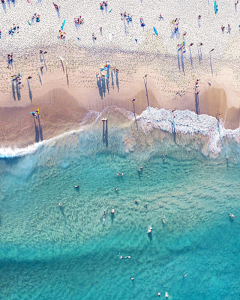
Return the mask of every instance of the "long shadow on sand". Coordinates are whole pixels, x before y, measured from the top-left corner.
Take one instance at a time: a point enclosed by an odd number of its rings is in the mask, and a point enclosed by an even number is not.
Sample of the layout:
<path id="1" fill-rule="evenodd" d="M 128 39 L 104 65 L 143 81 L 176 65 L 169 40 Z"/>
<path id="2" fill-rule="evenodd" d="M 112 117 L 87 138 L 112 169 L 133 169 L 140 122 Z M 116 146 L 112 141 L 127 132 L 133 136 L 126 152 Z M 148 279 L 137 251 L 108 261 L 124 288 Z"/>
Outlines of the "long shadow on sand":
<path id="1" fill-rule="evenodd" d="M 14 81 L 12 81 L 12 90 L 14 101 L 16 101 L 16 97 L 15 88 Z"/>
<path id="2" fill-rule="evenodd" d="M 118 72 L 116 72 L 116 83 L 118 90 L 119 93 L 119 83 L 118 76 Z"/>
<path id="3" fill-rule="evenodd" d="M 29 97 L 32 103 L 32 94 L 29 80 L 27 80 L 28 85 Z"/>
<path id="4" fill-rule="evenodd" d="M 35 143 L 39 142 L 39 130 L 36 122 L 36 118 L 34 118 L 34 122 L 35 132 Z"/>
<path id="5" fill-rule="evenodd" d="M 199 94 L 197 93 L 195 93 L 195 103 L 196 113 L 198 116 L 200 112 L 199 101 Z"/>
<path id="6" fill-rule="evenodd" d="M 19 83 L 16 81 L 16 91 L 18 100 L 21 100 L 21 96 Z"/>
<path id="7" fill-rule="evenodd" d="M 39 133 L 40 140 L 43 141 L 43 135 L 42 128 L 40 120 L 40 115 L 36 116 L 38 117 L 38 121 Z"/>

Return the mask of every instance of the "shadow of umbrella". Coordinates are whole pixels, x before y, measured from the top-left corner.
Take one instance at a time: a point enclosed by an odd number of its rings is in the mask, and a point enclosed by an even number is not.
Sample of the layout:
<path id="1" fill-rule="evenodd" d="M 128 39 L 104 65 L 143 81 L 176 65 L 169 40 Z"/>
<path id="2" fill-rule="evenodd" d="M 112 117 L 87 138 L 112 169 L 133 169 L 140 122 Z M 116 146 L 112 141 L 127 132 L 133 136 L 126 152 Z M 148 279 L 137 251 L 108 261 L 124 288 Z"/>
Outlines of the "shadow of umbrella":
<path id="1" fill-rule="evenodd" d="M 27 79 L 27 80 L 28 85 L 29 97 L 32 103 L 32 94 L 30 84 L 29 79 L 33 78 L 29 76 Z"/>

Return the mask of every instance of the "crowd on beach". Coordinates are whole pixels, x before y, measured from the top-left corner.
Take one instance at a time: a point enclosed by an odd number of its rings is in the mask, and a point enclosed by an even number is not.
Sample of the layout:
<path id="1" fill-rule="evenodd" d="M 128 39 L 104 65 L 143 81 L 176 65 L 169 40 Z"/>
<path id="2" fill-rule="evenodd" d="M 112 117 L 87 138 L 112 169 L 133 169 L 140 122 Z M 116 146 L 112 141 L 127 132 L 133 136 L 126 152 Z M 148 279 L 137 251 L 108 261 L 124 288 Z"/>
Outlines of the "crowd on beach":
<path id="1" fill-rule="evenodd" d="M 177 52 L 180 52 L 182 57 L 182 66 L 184 59 L 184 55 L 186 55 L 187 49 L 186 38 L 187 33 L 185 30 L 182 34 L 182 42 L 177 44 Z M 179 27 L 180 19 L 178 17 L 171 21 L 172 33 L 172 38 L 174 37 L 179 38 L 180 36 Z M 132 23 L 133 15 L 125 11 L 120 13 L 121 20 L 126 21 L 127 24 Z M 63 30 L 65 25 L 65 20 L 64 20 L 61 27 L 59 30 L 58 40 L 59 39 L 64 42 L 67 36 L 67 32 Z M 13 36 L 17 33 L 19 33 L 20 26 L 18 24 L 14 24 L 9 30 L 9 35 Z M 28 20 L 29 25 L 32 25 L 35 20 L 38 24 L 40 21 L 40 15 L 35 12 L 30 20 Z M 74 24 L 77 26 L 85 24 L 84 19 L 81 15 L 78 17 L 73 18 Z M 201 41 L 197 45 L 199 56 L 199 61 L 201 61 L 202 57 L 201 47 L 204 45 Z M 108 9 L 108 1 L 100 2 L 100 10 Z M 140 19 L 140 26 L 144 28 L 147 25 L 144 20 L 144 16 L 140 16 L 139 21 Z M 53 6 L 55 9 L 59 17 L 60 7 L 56 2 L 52 2 Z M 13 68 L 13 61 L 8 59 L 8 63 L 7 67 L 8 69 Z M 97 35 L 93 32 L 92 37 L 93 42 L 95 43 L 97 39 Z M 158 21 L 164 21 L 162 14 L 158 14 Z M 201 20 L 202 16 L 198 14 L 198 20 L 199 28 L 201 25 Z M 227 26 L 227 33 L 231 34 L 231 27 L 229 23 Z M 113 33 L 109 31 L 109 38 L 112 42 Z M 215 7 L 215 13 L 218 13 L 218 6 L 216 2 Z M 100 31 L 100 35 L 103 35 L 103 30 L 102 25 L 99 29 Z M 225 31 L 225 26 L 221 25 L 221 29 L 224 34 Z M 235 2 L 235 6 L 236 10 L 239 2 L 240 1 L 236 0 Z M 153 27 L 155 35 L 159 35 L 155 27 Z M 195 44 L 190 42 L 189 49 Z M 7 0 L 1 0 L 4 5 Z M 12 3 L 15 3 L 15 0 L 11 0 Z M 27 0 L 28 3 L 33 3 L 29 0 Z M 135 38 L 136 43 L 139 41 Z M 0 30 L 0 38 L 2 32 Z M 118 69 L 115 70 L 118 72 Z M 240 24 L 239 27 L 240 30 Z"/>

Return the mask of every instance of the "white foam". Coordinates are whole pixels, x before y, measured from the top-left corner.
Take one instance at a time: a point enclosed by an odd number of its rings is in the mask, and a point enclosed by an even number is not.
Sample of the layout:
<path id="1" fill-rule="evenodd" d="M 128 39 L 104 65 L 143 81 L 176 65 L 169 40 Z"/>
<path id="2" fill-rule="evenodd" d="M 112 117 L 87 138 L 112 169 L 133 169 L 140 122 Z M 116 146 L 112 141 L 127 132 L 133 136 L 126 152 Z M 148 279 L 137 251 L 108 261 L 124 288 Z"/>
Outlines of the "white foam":
<path id="1" fill-rule="evenodd" d="M 144 132 L 147 132 L 153 128 L 158 128 L 165 131 L 171 133 L 175 130 L 176 134 L 180 133 L 193 135 L 196 134 L 200 134 L 209 137 L 209 151 L 215 154 L 219 154 L 222 149 L 222 144 L 221 142 L 224 137 L 227 137 L 232 139 L 239 144 L 240 128 L 233 130 L 229 129 L 225 129 L 214 117 L 206 115 L 207 114 L 197 115 L 195 112 L 187 110 L 182 111 L 178 110 L 172 111 L 173 110 L 168 110 L 149 107 L 149 108 L 142 112 L 139 119 L 140 121 L 141 127 Z"/>

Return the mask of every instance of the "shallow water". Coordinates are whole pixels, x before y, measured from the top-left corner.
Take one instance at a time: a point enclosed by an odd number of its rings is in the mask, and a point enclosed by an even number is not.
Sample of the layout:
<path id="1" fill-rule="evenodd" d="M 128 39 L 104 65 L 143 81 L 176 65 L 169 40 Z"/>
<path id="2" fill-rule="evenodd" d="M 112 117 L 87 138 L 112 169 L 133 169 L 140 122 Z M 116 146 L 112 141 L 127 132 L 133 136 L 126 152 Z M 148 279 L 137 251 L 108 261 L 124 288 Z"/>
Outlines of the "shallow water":
<path id="1" fill-rule="evenodd" d="M 160 291 L 162 296 L 167 290 L 170 299 L 238 299 L 240 291 L 239 284 L 239 271 L 240 263 L 238 257 L 240 241 L 238 216 L 240 212 L 239 198 L 240 184 L 239 176 L 240 164 L 224 160 L 217 163 L 204 158 L 200 159 L 190 159 L 179 147 L 178 159 L 166 155 L 164 161 L 162 156 L 152 150 L 151 155 L 138 151 L 122 155 L 100 149 L 98 153 L 88 155 L 86 145 L 98 138 L 96 131 L 94 135 L 82 135 L 73 138 L 76 142 L 73 146 L 66 137 L 44 146 L 35 153 L 21 157 L 0 160 L 0 264 L 0 290 L 2 299 L 155 299 Z M 150 225 L 153 229 L 151 237 L 146 233 Z M 132 259 L 118 259 L 121 255 L 125 256 L 130 255 Z M 104 208 L 106 212 L 106 219 L 104 223 L 102 217 Z M 229 212 L 237 216 L 234 220 L 229 218 Z M 112 208 L 116 209 L 114 216 L 110 213 Z M 162 224 L 162 218 L 165 214 L 166 222 Z M 143 166 L 142 172 L 138 172 L 139 166 Z M 125 173 L 117 178 L 116 173 Z M 135 204 L 135 199 L 139 199 L 139 205 Z M 79 189 L 75 189 L 73 185 L 79 185 Z M 136 278 L 132 283 L 130 277 Z M 63 204 L 61 209 L 57 203 Z"/>

